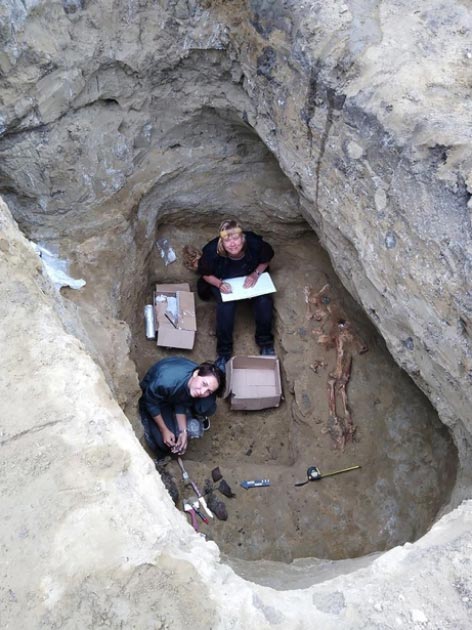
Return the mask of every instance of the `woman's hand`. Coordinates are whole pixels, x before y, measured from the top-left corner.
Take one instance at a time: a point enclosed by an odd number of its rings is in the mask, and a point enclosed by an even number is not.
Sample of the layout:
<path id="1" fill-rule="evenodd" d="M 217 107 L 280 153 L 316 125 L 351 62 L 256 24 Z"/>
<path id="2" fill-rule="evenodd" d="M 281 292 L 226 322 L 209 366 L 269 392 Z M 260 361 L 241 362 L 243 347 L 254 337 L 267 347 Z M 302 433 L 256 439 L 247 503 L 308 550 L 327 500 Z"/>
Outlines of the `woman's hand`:
<path id="1" fill-rule="evenodd" d="M 176 444 L 176 439 L 174 433 L 172 433 L 167 427 L 161 429 L 162 437 L 164 444 L 170 448 L 172 451 Z"/>
<path id="2" fill-rule="evenodd" d="M 244 288 L 251 288 L 255 286 L 259 278 L 259 274 L 258 273 L 254 271 L 246 277 L 246 278 L 243 285 Z"/>
<path id="3" fill-rule="evenodd" d="M 232 293 L 232 288 L 230 284 L 226 282 L 222 282 L 219 287 L 220 292 L 225 294 L 229 294 Z"/>
<path id="4" fill-rule="evenodd" d="M 188 444 L 188 438 L 187 431 L 185 430 L 181 432 L 180 433 L 177 440 L 176 445 L 172 448 L 172 452 L 176 454 L 181 455 L 185 454 Z"/>

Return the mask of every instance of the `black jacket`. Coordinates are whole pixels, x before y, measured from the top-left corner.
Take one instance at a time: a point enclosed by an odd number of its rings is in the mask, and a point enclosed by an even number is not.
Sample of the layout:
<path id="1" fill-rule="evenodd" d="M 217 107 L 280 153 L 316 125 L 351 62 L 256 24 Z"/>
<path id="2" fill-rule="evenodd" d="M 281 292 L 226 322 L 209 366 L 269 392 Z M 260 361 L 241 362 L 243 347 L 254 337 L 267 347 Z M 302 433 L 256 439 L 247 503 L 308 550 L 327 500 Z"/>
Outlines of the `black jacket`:
<path id="1" fill-rule="evenodd" d="M 246 246 L 244 258 L 244 274 L 248 275 L 253 272 L 260 263 L 265 263 L 270 261 L 274 255 L 273 248 L 258 235 L 252 232 L 244 232 L 246 240 Z M 228 278 L 226 270 L 231 261 L 226 257 L 220 256 L 217 252 L 217 247 L 219 238 L 217 237 L 204 246 L 198 267 L 198 272 L 201 276 L 208 275 L 213 275 L 220 279 Z"/>
<path id="2" fill-rule="evenodd" d="M 216 393 L 206 398 L 198 399 L 192 398 L 188 387 L 188 382 L 195 370 L 199 367 L 197 363 L 183 357 L 175 356 L 165 358 L 159 361 L 150 368 L 140 384 L 143 394 L 140 402 L 149 416 L 154 417 L 161 413 L 161 406 L 171 407 L 174 413 L 185 413 L 191 408 L 203 415 L 212 415 L 216 409 Z"/>

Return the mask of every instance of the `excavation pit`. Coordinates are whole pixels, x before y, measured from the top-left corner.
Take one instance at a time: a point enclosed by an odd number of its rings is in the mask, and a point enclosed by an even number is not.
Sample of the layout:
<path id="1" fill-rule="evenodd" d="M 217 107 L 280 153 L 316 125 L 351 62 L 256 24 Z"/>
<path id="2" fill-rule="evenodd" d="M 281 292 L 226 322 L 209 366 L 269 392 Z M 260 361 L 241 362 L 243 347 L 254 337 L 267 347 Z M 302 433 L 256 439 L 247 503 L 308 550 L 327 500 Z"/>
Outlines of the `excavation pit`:
<path id="1" fill-rule="evenodd" d="M 276 251 L 270 270 L 277 288 L 275 299 L 276 321 L 275 327 L 276 349 L 282 365 L 284 400 L 279 408 L 248 412 L 230 411 L 228 401 L 220 400 L 209 431 L 199 440 L 191 440 L 184 460 L 189 473 L 201 487 L 217 465 L 237 496 L 231 500 L 219 495 L 226 504 L 229 519 L 200 526 L 209 539 L 215 540 L 224 554 L 235 560 L 269 560 L 287 562 L 303 558 L 339 559 L 355 558 L 416 540 L 428 530 L 440 510 L 448 501 L 456 476 L 457 456 L 451 437 L 427 399 L 394 362 L 369 320 L 341 285 L 314 233 L 306 228 L 281 230 L 265 235 Z M 197 300 L 198 331 L 192 352 L 162 349 L 146 338 L 142 314 L 155 282 L 189 282 L 195 291 L 197 276 L 182 266 L 182 248 L 187 242 L 200 247 L 213 237 L 220 218 L 215 215 L 214 222 L 161 223 L 158 228 L 158 237 L 168 239 L 177 254 L 177 261 L 166 266 L 155 247 L 150 254 L 140 296 L 129 322 L 132 332 L 132 356 L 140 378 L 158 359 L 180 353 L 196 361 L 215 358 L 214 303 Z M 349 385 L 349 402 L 356 428 L 355 441 L 338 450 L 328 428 L 328 375 L 334 368 L 336 352 L 319 344 L 313 330 L 318 323 L 307 317 L 304 286 L 317 291 L 329 283 L 331 304 L 343 312 L 369 350 L 363 354 L 353 351 L 352 375 Z M 235 327 L 235 354 L 256 354 L 253 317 L 248 305 L 240 304 Z M 323 473 L 360 464 L 361 469 L 296 488 L 295 483 L 305 480 L 308 466 L 317 465 Z M 241 480 L 269 478 L 272 486 L 244 491 Z M 143 436 L 134 401 L 126 409 L 138 436 Z M 176 462 L 172 461 L 167 468 L 179 485 L 181 497 L 187 496 Z"/>
<path id="2" fill-rule="evenodd" d="M 24 234 L 73 262 L 72 275 L 88 284 L 63 300 L 48 284 L 42 267 L 1 202 L 2 405 L 3 625 L 33 627 L 166 627 L 348 630 L 363 627 L 470 628 L 471 576 L 471 383 L 470 204 L 470 13 L 465 2 L 429 3 L 424 7 L 357 3 L 171 2 L 6 1 L 1 4 L 1 193 Z M 165 353 L 144 340 L 142 312 L 154 280 L 190 278 L 178 263 L 164 269 L 153 248 L 158 221 L 176 248 L 187 239 L 199 245 L 211 237 L 223 214 L 235 215 L 276 245 L 277 349 L 282 362 L 285 399 L 278 411 L 230 414 L 224 401 L 202 441 L 192 443 L 185 462 L 201 484 L 216 463 L 238 496 L 227 501 L 229 519 L 206 528 L 223 550 L 193 534 L 184 514 L 172 506 L 151 461 L 134 436 L 123 409 L 141 437 L 136 410 L 139 374 Z M 349 392 L 358 441 L 337 452 L 327 432 L 327 376 L 335 356 L 319 348 L 300 296 L 304 284 L 319 290 L 327 279 L 370 349 L 366 355 L 355 354 Z M 329 270 L 324 274 L 310 235 L 292 234 L 294 212 L 306 218 L 330 256 L 340 280 L 365 311 L 395 359 L 432 403 L 434 411 L 397 367 Z M 199 303 L 199 329 L 194 358 L 213 357 L 212 307 Z M 363 469 L 294 489 L 312 463 L 327 472 L 347 464 L 362 464 Z M 241 308 L 237 334 L 238 350 L 254 351 L 251 316 Z M 237 482 L 258 473 L 272 478 L 271 488 L 243 491 Z M 438 424 L 436 412 L 453 437 L 459 460 L 444 428 Z M 381 553 L 391 545 L 420 537 L 418 541 Z M 312 560 L 367 553 L 350 560 Z"/>

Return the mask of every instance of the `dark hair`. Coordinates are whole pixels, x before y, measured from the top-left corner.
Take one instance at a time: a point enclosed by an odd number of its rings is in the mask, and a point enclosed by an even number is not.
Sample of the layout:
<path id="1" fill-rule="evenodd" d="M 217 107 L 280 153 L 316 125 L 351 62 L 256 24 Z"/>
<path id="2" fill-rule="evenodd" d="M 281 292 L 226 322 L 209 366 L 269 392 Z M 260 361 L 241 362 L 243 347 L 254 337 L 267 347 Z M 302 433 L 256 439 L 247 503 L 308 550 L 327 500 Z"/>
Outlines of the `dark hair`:
<path id="1" fill-rule="evenodd" d="M 198 376 L 204 377 L 210 375 L 215 377 L 218 383 L 218 387 L 215 393 L 218 397 L 222 396 L 225 389 L 226 381 L 225 375 L 214 363 L 209 361 L 205 361 L 199 365 L 198 370 Z"/>

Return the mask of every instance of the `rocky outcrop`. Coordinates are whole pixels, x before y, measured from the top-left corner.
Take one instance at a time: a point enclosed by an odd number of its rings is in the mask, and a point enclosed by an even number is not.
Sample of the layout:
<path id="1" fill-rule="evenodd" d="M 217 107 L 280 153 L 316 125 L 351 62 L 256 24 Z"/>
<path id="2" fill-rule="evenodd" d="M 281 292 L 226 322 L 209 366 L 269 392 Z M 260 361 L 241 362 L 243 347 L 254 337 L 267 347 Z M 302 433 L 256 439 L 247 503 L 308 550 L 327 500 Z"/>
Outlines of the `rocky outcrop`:
<path id="1" fill-rule="evenodd" d="M 126 246 L 134 270 L 143 265 L 159 217 L 192 212 L 224 212 L 246 216 L 256 207 L 259 215 L 294 221 L 301 212 L 317 232 L 343 282 L 363 306 L 385 338 L 393 355 L 428 395 L 446 423 L 457 430 L 458 445 L 467 457 L 464 423 L 470 419 L 471 346 L 470 243 L 470 108 L 466 82 L 471 53 L 467 35 L 471 17 L 460 3 L 449 5 L 447 20 L 442 18 L 439 4 L 414 12 L 405 3 L 334 5 L 330 9 L 291 3 L 241 2 L 102 4 L 42 2 L 31 15 L 14 2 L 4 4 L 2 22 L 5 42 L 0 59 L 3 78 L 0 186 L 18 221 L 30 236 L 61 242 L 62 249 L 77 250 L 82 266 L 103 252 Z M 130 290 L 124 277 L 108 293 L 125 294 Z M 266 147 L 275 155 L 284 177 Z"/>
<path id="2" fill-rule="evenodd" d="M 242 1 L 166 2 L 47 0 L 27 4 L 6 0 L 0 8 L 1 51 L 0 189 L 25 235 L 60 248 L 83 271 L 112 270 L 103 284 L 88 287 L 84 297 L 90 307 L 99 300 L 111 319 L 123 315 L 134 290 L 133 277 L 143 271 L 160 219 L 191 220 L 192 214 L 236 214 L 266 228 L 268 221 L 297 227 L 304 217 L 320 237 L 342 281 L 371 317 L 396 359 L 426 393 L 454 434 L 461 458 L 461 477 L 455 499 L 469 495 L 472 367 L 470 263 L 471 257 L 470 46 L 471 17 L 461 2 L 431 2 L 426 9 L 399 1 L 330 3 Z M 8 564 L 3 582 L 2 615 L 12 627 L 111 625 L 185 625 L 187 616 L 218 627 L 296 627 L 353 628 L 394 624 L 466 627 L 471 587 L 466 550 L 470 543 L 470 506 L 466 503 L 443 519 L 419 543 L 389 552 L 366 569 L 319 586 L 282 594 L 244 582 L 218 561 L 218 550 L 190 534 L 151 472 L 110 391 L 135 377 L 129 364 L 105 374 L 104 340 L 92 340 L 93 314 L 76 317 L 41 277 L 37 259 L 2 205 L 0 252 L 2 268 L 2 429 L 4 514 L 10 521 L 1 538 Z M 114 328 L 121 344 L 127 333 Z"/>
<path id="3" fill-rule="evenodd" d="M 466 35 L 472 26 L 470 16 L 461 4 L 449 6 L 452 21 L 441 19 L 439 5 L 430 5 L 426 11 L 411 11 L 406 3 L 336 5 L 311 9 L 309 21 L 301 19 L 304 8 L 287 3 L 273 7 L 261 2 L 241 3 L 216 3 L 215 12 L 230 25 L 231 50 L 244 69 L 246 89 L 257 112 L 251 123 L 276 156 L 282 169 L 299 191 L 302 211 L 327 249 L 340 278 L 365 309 L 386 340 L 392 355 L 431 399 L 445 423 L 454 428 L 465 466 L 469 453 L 471 361 L 471 327 L 472 297 L 469 280 L 471 257 L 471 154 L 470 107 L 465 80 L 470 74 L 471 49 Z M 446 24 L 461 24 L 453 33 Z"/>
<path id="4" fill-rule="evenodd" d="M 217 546 L 200 538 L 185 521 L 183 513 L 176 511 L 152 464 L 134 436 L 130 426 L 113 397 L 104 376 L 76 336 L 65 330 L 62 300 L 44 276 L 39 259 L 15 225 L 5 205 L 0 202 L 0 301 L 2 312 L 0 389 L 2 522 L 0 532 L 3 560 L 0 607 L 3 625 L 13 628 L 95 628 L 99 627 L 206 628 L 308 629 L 318 625 L 329 630 L 403 626 L 468 628 L 471 586 L 470 558 L 472 507 L 470 500 L 440 520 L 419 542 L 396 548 L 380 556 L 336 563 L 306 559 L 289 565 L 275 562 L 237 568 L 252 581 L 242 579 L 220 559 Z"/>

